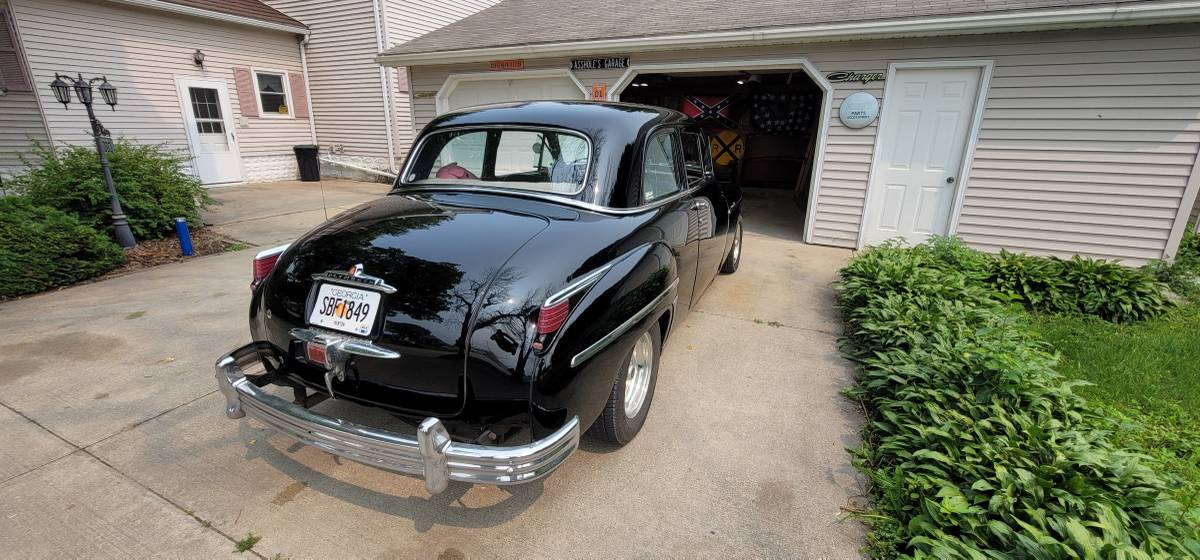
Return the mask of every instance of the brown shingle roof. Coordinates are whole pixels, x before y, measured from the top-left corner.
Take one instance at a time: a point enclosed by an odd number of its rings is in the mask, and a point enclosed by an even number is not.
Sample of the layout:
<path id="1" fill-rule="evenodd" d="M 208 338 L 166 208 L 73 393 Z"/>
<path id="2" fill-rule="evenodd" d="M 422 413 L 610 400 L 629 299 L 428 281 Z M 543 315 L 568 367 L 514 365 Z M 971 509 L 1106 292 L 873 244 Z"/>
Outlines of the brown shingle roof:
<path id="1" fill-rule="evenodd" d="M 384 55 L 450 52 L 495 47 L 673 35 L 689 33 L 938 17 L 949 17 L 1023 10 L 1080 7 L 1107 4 L 1133 4 L 1146 2 L 1113 0 L 707 0 L 505 0 L 480 12 L 388 50 Z"/>
<path id="2" fill-rule="evenodd" d="M 266 22 L 302 28 L 306 27 L 304 24 L 269 6 L 258 0 L 162 0 L 164 2 L 253 19 Z"/>

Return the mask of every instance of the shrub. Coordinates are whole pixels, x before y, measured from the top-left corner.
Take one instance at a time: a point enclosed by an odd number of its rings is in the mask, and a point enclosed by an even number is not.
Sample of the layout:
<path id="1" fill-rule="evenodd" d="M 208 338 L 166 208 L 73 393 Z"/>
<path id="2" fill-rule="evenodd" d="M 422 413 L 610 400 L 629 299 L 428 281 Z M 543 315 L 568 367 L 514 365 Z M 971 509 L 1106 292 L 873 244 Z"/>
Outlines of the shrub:
<path id="1" fill-rule="evenodd" d="M 1188 299 L 1200 302 L 1200 235 L 1195 230 L 1195 224 L 1184 233 L 1175 261 L 1169 263 L 1158 260 L 1147 267 L 1160 281 L 1168 285 L 1173 292 Z"/>
<path id="2" fill-rule="evenodd" d="M 946 254 L 963 263 L 961 251 L 945 244 L 907 249 L 891 244 L 861 253 L 842 270 L 837 302 L 846 322 L 843 350 L 859 364 L 857 385 L 849 394 L 865 403 L 870 421 L 855 461 L 872 481 L 876 507 L 870 518 L 877 534 L 869 540 L 875 557 L 996 558 L 1176 558 L 1200 556 L 1200 533 L 1166 492 L 1170 481 L 1142 464 L 1142 458 L 1109 442 L 1107 421 L 1092 413 L 1055 370 L 1056 361 L 1005 296 L 989 284 L 947 265 Z M 1072 273 L 1088 278 L 1106 278 L 1107 271 L 1084 269 Z M 1007 278 L 1025 278 L 1026 272 L 1013 272 Z"/>
<path id="3" fill-rule="evenodd" d="M 117 140 L 108 155 L 119 198 L 134 234 L 139 239 L 150 239 L 162 237 L 173 232 L 173 218 L 183 217 L 195 225 L 199 223 L 200 210 L 212 201 L 196 180 L 182 171 L 183 160 L 158 146 L 136 144 L 123 140 Z M 50 206 L 74 215 L 86 225 L 105 232 L 112 232 L 110 197 L 104 184 L 98 156 L 92 147 L 72 146 L 57 150 L 39 144 L 34 147 L 37 163 L 26 162 L 26 173 L 13 179 L 13 189 L 40 205 Z"/>
<path id="4" fill-rule="evenodd" d="M 924 266 L 939 270 L 957 272 L 972 281 L 978 282 L 998 292 L 994 297 L 1018 302 L 1028 309 L 1048 313 L 1080 313 L 1118 322 L 1152 318 L 1170 309 L 1172 303 L 1163 296 L 1168 287 L 1149 270 L 1126 267 L 1115 262 L 1079 257 L 1061 259 L 1054 257 L 1039 257 L 1005 251 L 992 255 L 971 249 L 955 237 L 933 237 L 926 243 L 907 250 L 895 243 L 889 244 L 889 248 L 907 251 Z"/>
<path id="5" fill-rule="evenodd" d="M 124 260 L 122 250 L 106 236 L 83 224 L 73 216 L 49 207 L 37 206 L 21 197 L 0 197 L 0 296 L 9 297 L 31 293 L 97 276 L 121 264 Z"/>

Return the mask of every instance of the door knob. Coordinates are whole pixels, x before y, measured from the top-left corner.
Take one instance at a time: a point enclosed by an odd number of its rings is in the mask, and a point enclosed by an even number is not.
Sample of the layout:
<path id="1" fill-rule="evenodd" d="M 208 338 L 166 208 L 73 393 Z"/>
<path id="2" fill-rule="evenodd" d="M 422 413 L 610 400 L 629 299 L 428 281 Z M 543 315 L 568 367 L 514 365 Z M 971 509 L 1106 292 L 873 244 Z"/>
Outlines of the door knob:
<path id="1" fill-rule="evenodd" d="M 953 184 L 955 180 L 955 178 L 953 177 L 949 177 L 946 179 L 946 183 L 949 184 Z"/>

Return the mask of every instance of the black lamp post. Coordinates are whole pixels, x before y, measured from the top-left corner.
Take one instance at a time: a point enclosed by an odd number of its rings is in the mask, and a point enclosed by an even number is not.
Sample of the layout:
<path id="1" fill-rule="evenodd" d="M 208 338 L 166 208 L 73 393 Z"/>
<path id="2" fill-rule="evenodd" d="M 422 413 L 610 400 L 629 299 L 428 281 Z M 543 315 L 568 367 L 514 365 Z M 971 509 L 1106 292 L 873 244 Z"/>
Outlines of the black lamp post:
<path id="1" fill-rule="evenodd" d="M 85 106 L 90 122 L 103 173 L 103 177 L 110 194 L 111 208 L 117 243 L 122 247 L 127 249 L 135 246 L 136 242 L 119 201 L 112 177 L 110 166 L 106 153 L 111 142 L 111 137 L 108 131 L 95 116 L 93 109 L 93 83 L 100 82 L 98 89 L 105 103 L 114 110 L 117 103 L 117 88 L 111 85 L 105 77 L 84 79 L 80 73 L 73 81 L 69 76 L 56 74 L 56 78 L 50 85 L 57 101 L 63 104 L 65 108 L 71 101 L 72 88 L 79 102 Z"/>

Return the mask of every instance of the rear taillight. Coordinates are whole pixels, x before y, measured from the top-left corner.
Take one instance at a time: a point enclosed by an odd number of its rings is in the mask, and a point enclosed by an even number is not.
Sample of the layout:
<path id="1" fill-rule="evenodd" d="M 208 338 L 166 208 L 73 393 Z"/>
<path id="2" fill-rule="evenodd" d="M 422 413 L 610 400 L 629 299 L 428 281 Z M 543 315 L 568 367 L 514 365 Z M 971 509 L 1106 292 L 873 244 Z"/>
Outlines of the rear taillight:
<path id="1" fill-rule="evenodd" d="M 567 298 L 553 303 L 544 304 L 539 310 L 536 325 L 536 332 L 532 348 L 539 351 L 544 349 L 548 344 L 550 339 L 563 325 L 569 316 L 570 312 L 570 303 Z"/>
<path id="2" fill-rule="evenodd" d="M 537 332 L 540 336 L 555 333 L 565 322 L 570 313 L 569 300 L 563 300 L 551 305 L 546 305 L 540 308 L 537 323 Z"/>
<path id="3" fill-rule="evenodd" d="M 262 251 L 255 256 L 253 263 L 252 289 L 256 288 L 271 272 L 277 263 L 281 255 L 287 249 L 289 245 L 283 245 Z"/>

